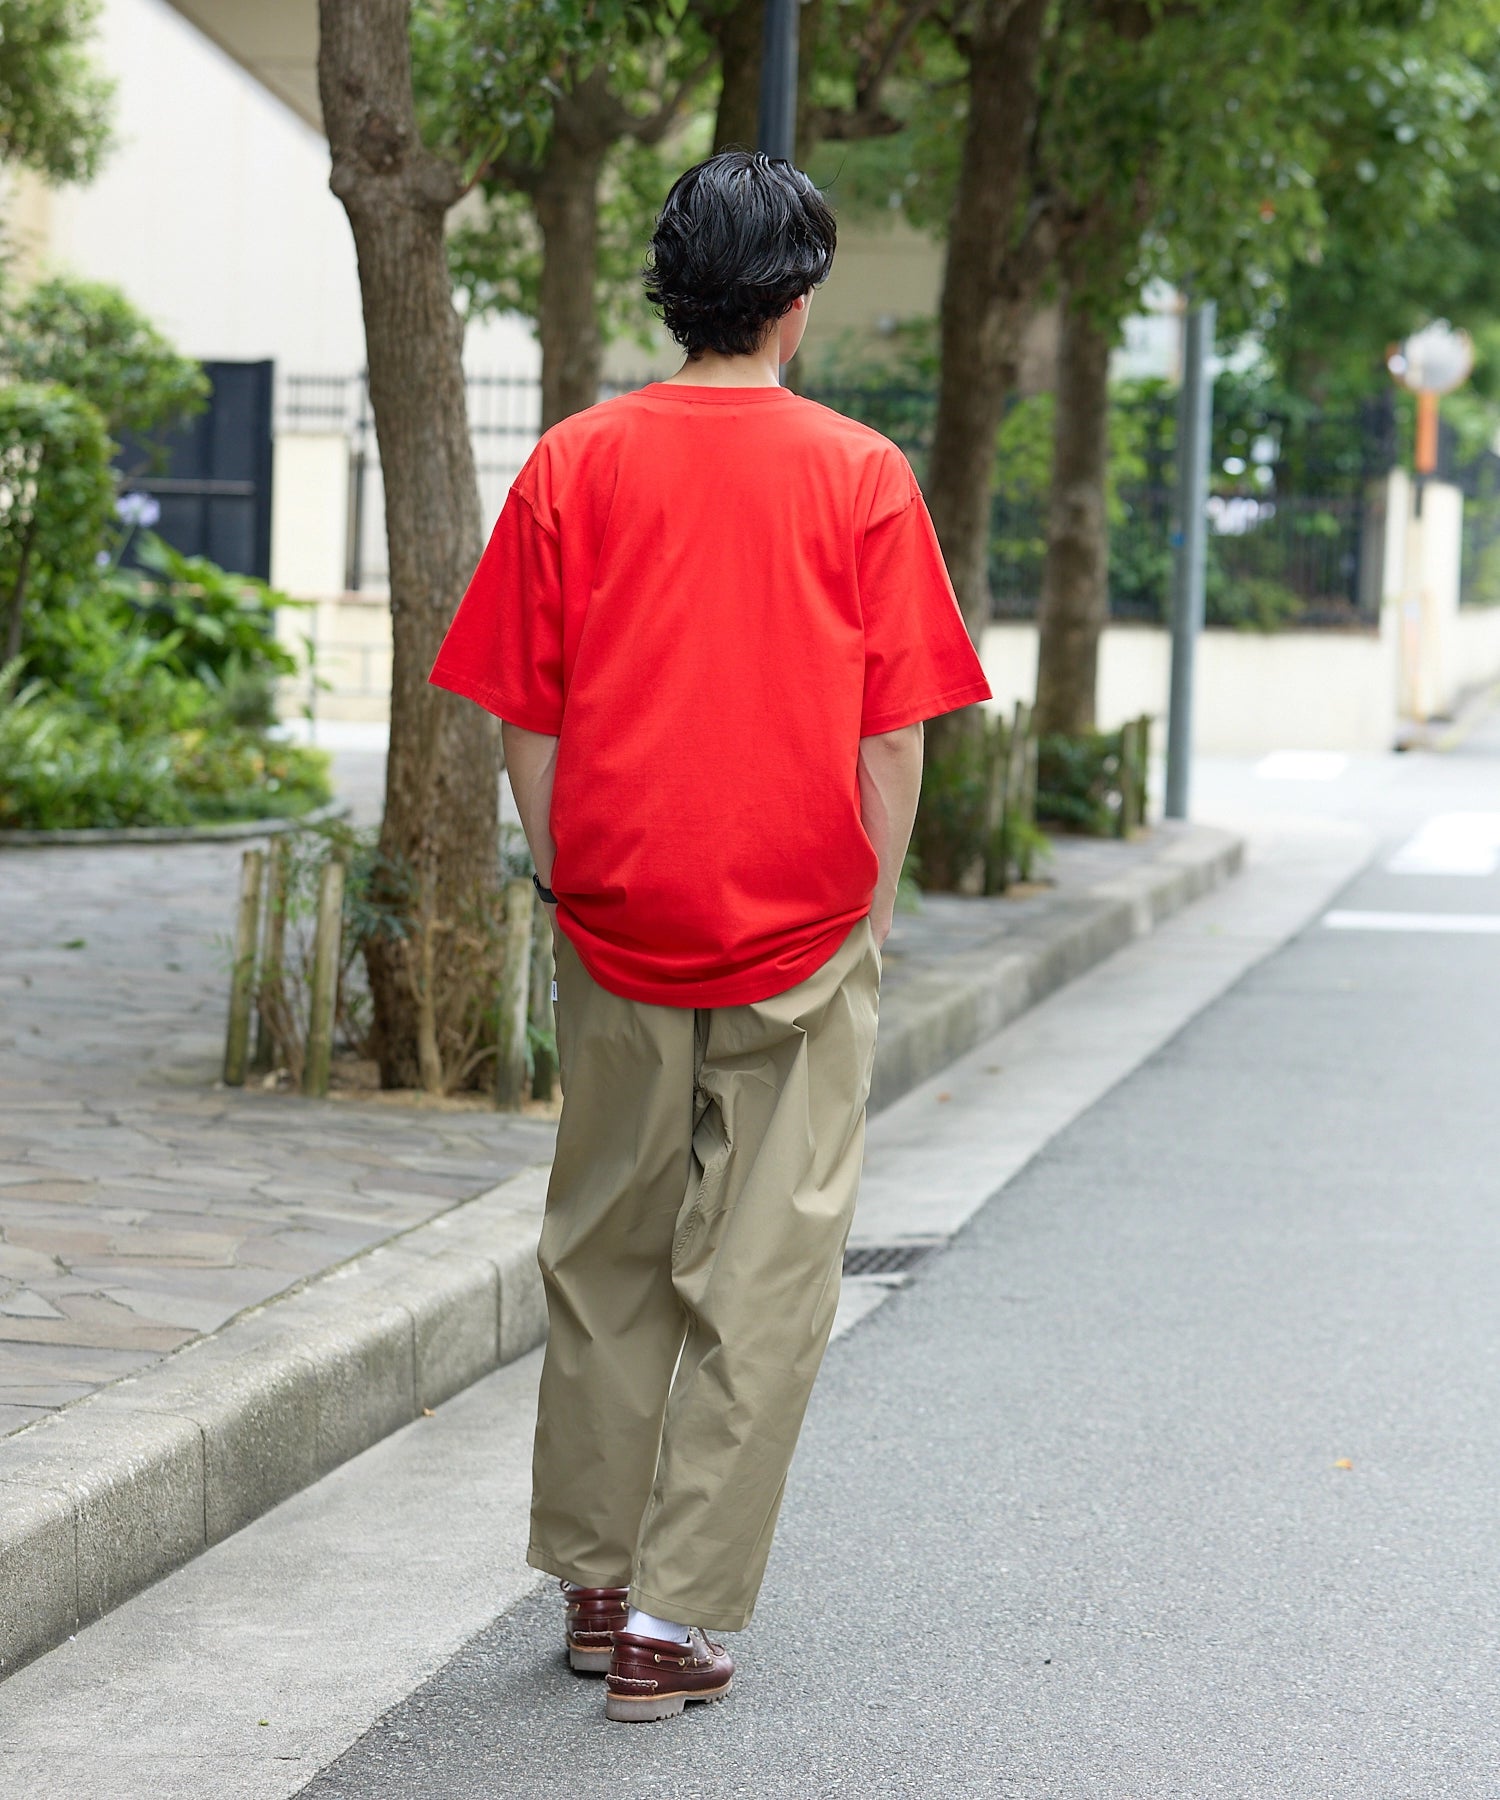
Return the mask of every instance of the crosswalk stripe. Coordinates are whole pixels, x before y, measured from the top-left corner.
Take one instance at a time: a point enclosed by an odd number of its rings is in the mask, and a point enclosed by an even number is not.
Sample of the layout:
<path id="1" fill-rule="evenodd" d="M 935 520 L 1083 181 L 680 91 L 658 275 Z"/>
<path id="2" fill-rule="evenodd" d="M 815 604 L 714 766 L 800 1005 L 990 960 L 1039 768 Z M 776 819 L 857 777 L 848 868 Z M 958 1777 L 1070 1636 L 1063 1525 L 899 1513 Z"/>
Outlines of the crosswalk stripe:
<path id="1" fill-rule="evenodd" d="M 1335 910 L 1324 915 L 1323 924 L 1330 929 L 1362 931 L 1468 934 L 1500 934 L 1500 914 Z"/>

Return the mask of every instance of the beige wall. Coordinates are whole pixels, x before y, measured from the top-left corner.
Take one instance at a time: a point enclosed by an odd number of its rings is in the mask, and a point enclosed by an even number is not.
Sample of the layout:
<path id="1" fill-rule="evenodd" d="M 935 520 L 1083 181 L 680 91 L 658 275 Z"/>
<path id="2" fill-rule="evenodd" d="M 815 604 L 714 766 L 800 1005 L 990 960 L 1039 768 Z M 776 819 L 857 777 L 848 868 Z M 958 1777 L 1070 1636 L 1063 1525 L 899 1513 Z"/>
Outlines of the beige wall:
<path id="1" fill-rule="evenodd" d="M 1247 756 L 1284 748 L 1363 752 L 1388 751 L 1396 739 L 1394 620 L 1380 631 L 1291 631 L 1273 634 L 1207 629 L 1200 639 L 1195 667 L 1194 748 L 1202 753 Z M 1101 645 L 1098 714 L 1101 729 L 1114 729 L 1128 719 L 1147 712 L 1159 722 L 1157 742 L 1163 745 L 1170 665 L 1170 640 L 1165 628 L 1120 624 L 1107 627 Z M 1018 699 L 1031 700 L 1035 692 L 1037 633 L 1033 623 L 992 624 L 983 634 L 982 658 L 999 706 L 1010 710 Z"/>
<path id="2" fill-rule="evenodd" d="M 162 0 L 103 0 L 97 58 L 118 83 L 115 149 L 94 183 L 38 197 L 34 184 L 18 184 L 8 218 L 31 264 L 63 269 L 120 286 L 186 354 L 204 358 L 274 359 L 282 372 L 353 373 L 363 366 L 363 332 L 354 249 L 344 210 L 328 190 L 328 150 L 320 134 Z M 465 354 L 471 366 L 527 373 L 539 359 L 530 329 L 517 320 L 488 322 L 472 330 Z M 240 8 L 251 23 L 258 8 Z"/>

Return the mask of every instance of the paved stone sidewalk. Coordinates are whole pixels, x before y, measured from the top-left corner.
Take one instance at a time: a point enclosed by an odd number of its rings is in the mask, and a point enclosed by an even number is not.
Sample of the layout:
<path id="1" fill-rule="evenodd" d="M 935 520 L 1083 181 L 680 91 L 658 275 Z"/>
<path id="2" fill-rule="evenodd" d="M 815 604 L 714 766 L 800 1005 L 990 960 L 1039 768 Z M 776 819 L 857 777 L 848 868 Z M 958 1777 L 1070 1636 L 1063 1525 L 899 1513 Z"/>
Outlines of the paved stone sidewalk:
<path id="1" fill-rule="evenodd" d="M 551 1156 L 552 1124 L 474 1110 L 427 1110 L 363 1099 L 317 1102 L 218 1087 L 232 918 L 240 845 L 0 851 L 0 1387 L 1 1434 L 152 1362 L 252 1305 Z M 1057 886 L 1018 900 L 929 900 L 920 915 L 900 919 L 887 951 L 884 1014 L 899 1013 L 902 989 L 955 955 L 1029 931 L 1160 848 L 1149 838 L 1134 844 L 1060 843 L 1052 868 Z"/>

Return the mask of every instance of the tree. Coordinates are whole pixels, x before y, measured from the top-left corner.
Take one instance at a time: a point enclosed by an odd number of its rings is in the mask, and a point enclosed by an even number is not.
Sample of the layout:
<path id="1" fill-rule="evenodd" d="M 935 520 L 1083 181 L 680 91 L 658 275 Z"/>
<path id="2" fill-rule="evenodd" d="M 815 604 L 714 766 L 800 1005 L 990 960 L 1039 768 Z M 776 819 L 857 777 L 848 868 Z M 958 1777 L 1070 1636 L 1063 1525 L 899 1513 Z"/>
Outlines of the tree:
<path id="1" fill-rule="evenodd" d="M 97 17 L 98 0 L 6 0 L 0 31 L 0 162 L 23 165 L 57 182 L 84 182 L 93 176 L 109 144 L 109 109 L 114 85 L 93 66 L 86 47 Z"/>
<path id="2" fill-rule="evenodd" d="M 0 366 L 18 381 L 57 382 L 83 393 L 103 414 L 109 432 L 145 434 L 167 427 L 202 410 L 210 388 L 200 364 L 180 355 L 152 324 L 117 288 L 68 276 L 56 276 L 35 284 L 0 317 Z"/>
<path id="3" fill-rule="evenodd" d="M 1314 284 L 1332 216 L 1346 216 L 1345 242 L 1364 241 L 1390 262 L 1392 234 L 1426 238 L 1450 191 L 1452 173 L 1494 144 L 1494 127 L 1484 128 L 1483 96 L 1494 91 L 1470 59 L 1473 47 L 1489 51 L 1492 32 L 1473 35 L 1489 0 L 1444 25 L 1382 0 L 1360 6 L 1188 5 L 1149 12 L 1127 0 L 1095 0 L 1066 17 L 1054 45 L 1039 167 L 1056 216 L 1063 301 L 1048 555 L 1042 597 L 1036 719 L 1040 730 L 1079 734 L 1093 728 L 1098 645 L 1108 609 L 1105 489 L 1108 350 L 1147 277 L 1156 272 L 1222 298 L 1229 333 L 1270 322 L 1287 283 Z M 1382 161 L 1389 179 L 1378 200 L 1372 193 Z"/>
<path id="4" fill-rule="evenodd" d="M 465 407 L 460 322 L 453 305 L 444 234 L 447 214 L 466 189 L 462 169 L 423 144 L 417 126 L 408 35 L 410 0 L 320 0 L 319 89 L 332 158 L 330 184 L 350 219 L 359 267 L 370 389 L 385 490 L 393 635 L 391 724 L 385 808 L 380 837 L 382 899 L 398 913 L 443 916 L 466 910 L 498 883 L 498 725 L 479 708 L 429 686 L 426 677 L 481 548 L 480 504 Z M 367 953 L 381 1081 L 386 1086 L 416 1086 L 433 1072 L 423 1067 L 418 1012 L 403 936 L 390 932 L 373 940 Z M 452 979 L 439 960 L 433 980 Z"/>
<path id="5" fill-rule="evenodd" d="M 712 47 L 689 13 L 680 20 L 622 0 L 570 14 L 538 6 L 522 36 L 511 0 L 467 0 L 461 11 L 443 0 L 422 0 L 416 20 L 417 83 L 425 132 L 430 143 L 484 146 L 472 182 L 486 201 L 486 216 L 459 232 L 453 249 L 461 280 L 476 308 L 518 303 L 536 319 L 542 354 L 542 429 L 597 400 L 602 370 L 601 278 L 603 185 L 607 168 L 617 175 L 616 196 L 638 201 L 640 164 L 629 152 L 654 150 L 682 119 L 712 68 Z M 641 228 L 651 211 L 631 206 L 638 264 Z"/>
<path id="6" fill-rule="evenodd" d="M 964 122 L 949 224 L 940 312 L 941 369 L 926 498 L 964 616 L 976 643 L 988 615 L 989 595 L 986 575 L 990 514 L 990 487 L 996 434 L 1014 382 L 1021 334 L 1053 256 L 1048 213 L 1028 206 L 1028 159 L 1037 128 L 1040 61 L 1049 0 L 985 0 L 951 28 L 964 60 Z M 936 735 L 940 741 L 964 729 L 961 715 L 950 715 L 951 723 Z"/>

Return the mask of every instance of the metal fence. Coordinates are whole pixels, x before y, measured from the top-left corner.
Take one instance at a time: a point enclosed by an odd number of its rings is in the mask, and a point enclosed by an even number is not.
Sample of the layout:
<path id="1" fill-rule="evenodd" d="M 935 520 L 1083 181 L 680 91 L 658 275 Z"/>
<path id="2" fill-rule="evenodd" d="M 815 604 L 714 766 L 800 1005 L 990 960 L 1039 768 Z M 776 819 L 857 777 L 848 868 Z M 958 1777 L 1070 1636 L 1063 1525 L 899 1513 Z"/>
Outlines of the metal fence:
<path id="1" fill-rule="evenodd" d="M 1379 607 L 1380 478 L 1393 461 L 1389 406 L 1381 402 L 1358 417 L 1276 417 L 1230 398 L 1217 412 L 1207 594 L 1209 622 L 1260 627 L 1375 624 Z M 1167 617 L 1171 568 L 1173 403 L 1170 395 L 1148 394 L 1131 403 L 1130 427 L 1137 478 L 1119 482 L 1110 497 L 1110 606 L 1115 618 L 1155 622 Z M 339 431 L 349 439 L 351 459 L 347 586 L 382 591 L 387 583 L 383 498 L 373 424 L 364 377 L 290 374 L 278 391 L 278 428 L 290 431 Z M 494 518 L 539 432 L 540 387 L 532 377 L 474 374 L 467 378 L 468 412 L 485 517 Z M 1031 618 L 1039 605 L 1046 536 L 1046 495 L 1002 485 L 994 497 L 989 570 L 996 618 Z M 899 384 L 813 383 L 802 390 L 810 397 L 870 424 L 901 444 L 921 477 L 930 449 L 936 398 L 931 388 Z M 1492 487 L 1495 527 L 1488 542 L 1500 577 L 1500 464 Z"/>
<path id="2" fill-rule="evenodd" d="M 1445 441 L 1440 473 L 1460 486 L 1464 499 L 1459 604 L 1469 606 L 1500 604 L 1500 456 L 1488 449 L 1467 460 L 1459 460 L 1455 446 Z"/>

